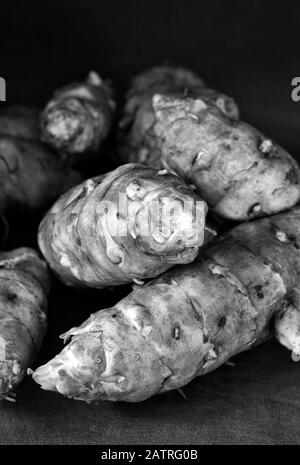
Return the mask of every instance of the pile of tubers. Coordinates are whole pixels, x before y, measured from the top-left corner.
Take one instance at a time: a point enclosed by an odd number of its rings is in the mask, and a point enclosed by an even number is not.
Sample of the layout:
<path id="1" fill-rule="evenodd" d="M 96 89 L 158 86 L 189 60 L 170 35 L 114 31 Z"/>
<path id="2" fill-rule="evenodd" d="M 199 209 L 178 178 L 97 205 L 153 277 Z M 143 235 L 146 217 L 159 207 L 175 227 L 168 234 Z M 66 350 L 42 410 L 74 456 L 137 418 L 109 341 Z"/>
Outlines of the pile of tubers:
<path id="1" fill-rule="evenodd" d="M 15 389 L 28 372 L 43 389 L 58 392 L 67 397 L 92 403 L 101 400 L 139 402 L 157 394 L 182 387 L 196 377 L 212 371 L 240 352 L 248 350 L 273 336 L 291 352 L 293 361 L 300 360 L 300 208 L 300 169 L 293 157 L 271 139 L 240 119 L 239 109 L 234 99 L 208 86 L 201 77 L 188 69 L 172 66 L 155 66 L 136 76 L 119 113 L 111 83 L 92 71 L 84 81 L 74 83 L 55 92 L 43 111 L 20 106 L 3 108 L 0 113 L 0 217 L 23 209 L 41 216 L 37 239 L 41 254 L 28 247 L 0 252 L 0 399 L 14 400 Z M 132 283 L 133 291 L 111 308 L 93 313 L 80 327 L 74 327 L 60 337 L 68 344 L 59 354 L 47 363 L 33 371 L 31 367 L 43 340 L 47 325 L 47 302 L 52 272 L 63 284 L 88 292 L 88 288 L 101 289 Z M 103 144 L 109 142 L 119 157 L 119 166 L 107 173 L 95 172 L 87 179 L 81 167 L 105 156 Z"/>

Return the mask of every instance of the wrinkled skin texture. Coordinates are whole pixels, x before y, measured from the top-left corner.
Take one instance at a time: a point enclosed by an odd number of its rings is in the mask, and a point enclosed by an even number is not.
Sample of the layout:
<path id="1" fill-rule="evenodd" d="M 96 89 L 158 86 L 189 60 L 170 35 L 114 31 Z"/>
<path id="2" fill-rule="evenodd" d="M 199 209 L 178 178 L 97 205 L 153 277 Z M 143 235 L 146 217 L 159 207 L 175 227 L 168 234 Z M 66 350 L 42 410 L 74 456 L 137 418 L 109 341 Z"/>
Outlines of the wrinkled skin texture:
<path id="1" fill-rule="evenodd" d="M 0 253 L 0 399 L 12 400 L 14 390 L 24 377 L 28 368 L 37 354 L 46 331 L 47 323 L 47 295 L 49 290 L 50 280 L 46 264 L 33 249 L 21 248 L 13 251 Z"/>
<path id="2" fill-rule="evenodd" d="M 131 87 L 127 94 L 125 106 L 123 110 L 122 118 L 119 124 L 119 137 L 118 150 L 122 159 L 127 162 L 132 162 L 143 163 L 151 167 L 159 169 L 163 166 L 161 158 L 161 153 L 159 141 L 154 131 L 155 117 L 152 104 L 152 98 L 154 94 L 159 93 L 166 95 L 193 95 L 204 99 L 218 106 L 224 113 L 233 118 L 239 118 L 239 111 L 237 106 L 233 99 L 213 89 L 207 87 L 205 83 L 201 78 L 191 71 L 184 68 L 168 66 L 159 66 L 148 69 L 141 73 L 134 79 Z"/>
<path id="3" fill-rule="evenodd" d="M 174 171 L 196 187 L 197 191 L 207 202 L 214 212 L 224 218 L 238 221 L 242 221 L 276 213 L 293 207 L 300 199 L 300 171 L 297 163 L 285 150 L 248 124 L 228 118 L 216 107 L 201 99 L 166 97 L 162 95 L 157 95 L 152 98 L 156 118 L 155 131 L 161 142 L 161 147 L 164 163 L 167 168 Z"/>
<path id="4" fill-rule="evenodd" d="M 86 81 L 72 84 L 56 91 L 53 97 L 48 103 L 41 116 L 41 131 L 42 139 L 53 148 L 67 154 L 79 157 L 89 152 L 96 152 L 102 142 L 107 136 L 110 130 L 115 109 L 115 104 L 112 91 L 109 83 L 102 80 L 98 74 L 91 71 Z"/>
<path id="5" fill-rule="evenodd" d="M 35 210 L 46 207 L 64 192 L 81 181 L 81 177 L 78 172 L 70 168 L 62 158 L 57 154 L 50 151 L 38 141 L 30 140 L 23 138 L 15 138 L 0 134 L 0 214 L 10 209 L 22 209 Z"/>
<path id="6" fill-rule="evenodd" d="M 61 353 L 33 374 L 34 379 L 43 389 L 56 391 L 66 396 L 89 402 L 103 400 L 136 402 L 141 401 L 153 395 L 180 388 L 197 376 L 203 375 L 217 368 L 237 353 L 250 349 L 274 334 L 274 315 L 276 327 L 283 316 L 286 320 L 291 307 L 300 311 L 298 296 L 300 269 L 300 207 L 283 214 L 243 224 L 236 227 L 213 245 L 203 250 L 198 260 L 191 264 L 174 268 L 145 286 L 139 287 L 113 307 L 94 313 L 83 325 L 72 329 L 62 336 L 66 341 L 71 340 Z M 279 340 L 285 339 L 285 345 L 292 350 L 299 347 L 300 327 L 294 328 L 292 332 L 282 326 L 275 331 L 281 333 Z M 294 339 L 297 332 L 298 342 Z"/>
<path id="7" fill-rule="evenodd" d="M 7 136 L 21 138 L 31 140 L 39 140 L 39 111 L 35 108 L 18 105 L 12 105 L 1 109 L 0 115 L 0 133 Z"/>
<path id="8" fill-rule="evenodd" d="M 40 249 L 52 269 L 65 284 L 76 286 L 87 286 L 97 288 L 122 284 L 159 275 L 175 264 L 189 263 L 194 260 L 204 240 L 203 235 L 207 206 L 179 177 L 163 172 L 158 172 L 142 165 L 128 163 L 105 175 L 90 179 L 72 189 L 58 200 L 45 217 L 40 225 L 38 239 Z M 178 207 L 172 216 L 171 227 L 162 238 L 157 232 L 165 216 L 160 214 L 161 210 L 150 210 L 154 206 L 173 206 L 174 201 Z M 193 208 L 183 211 L 184 202 L 188 202 Z M 149 230 L 144 234 L 143 227 L 149 224 Z M 211 237 L 211 232 L 207 231 L 205 241 Z M 126 201 L 126 209 L 121 207 Z M 196 211 L 196 204 L 201 208 Z"/>

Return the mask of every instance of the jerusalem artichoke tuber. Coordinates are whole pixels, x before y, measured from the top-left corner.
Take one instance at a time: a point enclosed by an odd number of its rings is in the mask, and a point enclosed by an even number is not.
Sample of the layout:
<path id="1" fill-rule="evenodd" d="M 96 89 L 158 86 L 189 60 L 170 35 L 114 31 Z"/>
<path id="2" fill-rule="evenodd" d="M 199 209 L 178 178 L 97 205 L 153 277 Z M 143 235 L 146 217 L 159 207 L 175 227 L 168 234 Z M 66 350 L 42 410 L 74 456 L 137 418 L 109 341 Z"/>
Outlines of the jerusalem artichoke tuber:
<path id="1" fill-rule="evenodd" d="M 56 391 L 68 397 L 89 402 L 100 400 L 125 401 L 134 402 L 141 401 L 153 395 L 182 387 L 196 376 L 203 375 L 215 369 L 237 353 L 247 350 L 274 334 L 274 323 L 279 340 L 293 352 L 293 358 L 298 359 L 300 355 L 299 283 L 300 269 L 300 206 L 289 212 L 239 225 L 210 247 L 204 250 L 198 260 L 191 264 L 174 268 L 145 286 L 141 286 L 113 307 L 94 314 L 78 328 L 73 328 L 61 337 L 72 341 L 55 358 L 35 371 L 33 378 L 43 389 Z M 292 330 L 287 323 L 289 318 L 293 323 Z"/>
<path id="2" fill-rule="evenodd" d="M 168 66 L 157 66 L 144 71 L 135 78 L 127 95 L 127 100 L 123 112 L 123 116 L 119 125 L 119 142 L 118 147 L 121 158 L 127 162 L 133 162 L 144 163 L 151 167 L 159 169 L 162 165 L 161 159 L 160 146 L 153 131 L 155 120 L 152 104 L 152 98 L 155 93 L 161 93 L 165 95 L 191 95 L 196 96 L 213 103 L 219 107 L 224 113 L 233 118 L 239 118 L 239 113 L 238 108 L 233 99 L 213 89 L 208 88 L 202 79 L 190 70 L 184 68 Z"/>
<path id="3" fill-rule="evenodd" d="M 81 155 L 87 152 L 96 152 L 101 143 L 107 136 L 111 128 L 115 105 L 111 88 L 108 82 L 102 80 L 96 72 L 91 72 L 85 82 L 78 82 L 62 88 L 56 91 L 53 97 L 47 105 L 42 114 L 41 119 L 41 127 L 42 139 L 52 147 L 62 152 L 72 155 L 71 160 L 77 155 Z"/>
<path id="4" fill-rule="evenodd" d="M 292 207 L 297 203 L 300 197 L 300 172 L 297 163 L 285 150 L 248 124 L 228 118 L 215 106 L 198 98 L 178 98 L 155 95 L 153 99 L 156 121 L 154 131 L 159 141 L 165 166 L 174 171 L 196 187 L 197 191 L 217 214 L 225 218 L 240 221 L 251 219 L 261 216 L 273 214 Z"/>
<path id="5" fill-rule="evenodd" d="M 24 377 L 27 369 L 31 364 L 41 345 L 46 330 L 47 322 L 46 312 L 47 308 L 47 296 L 49 289 L 50 278 L 46 264 L 33 249 L 21 248 L 13 251 L 0 253 L 0 382 L 0 399 L 13 400 L 14 390 Z"/>
<path id="6" fill-rule="evenodd" d="M 105 175 L 90 179 L 72 189 L 57 201 L 41 223 L 39 231 L 39 246 L 44 256 L 55 273 L 68 285 L 87 286 L 98 288 L 137 281 L 156 276 L 176 264 L 192 262 L 202 244 L 206 212 L 206 204 L 176 176 L 163 172 L 158 172 L 142 165 L 128 163 Z"/>

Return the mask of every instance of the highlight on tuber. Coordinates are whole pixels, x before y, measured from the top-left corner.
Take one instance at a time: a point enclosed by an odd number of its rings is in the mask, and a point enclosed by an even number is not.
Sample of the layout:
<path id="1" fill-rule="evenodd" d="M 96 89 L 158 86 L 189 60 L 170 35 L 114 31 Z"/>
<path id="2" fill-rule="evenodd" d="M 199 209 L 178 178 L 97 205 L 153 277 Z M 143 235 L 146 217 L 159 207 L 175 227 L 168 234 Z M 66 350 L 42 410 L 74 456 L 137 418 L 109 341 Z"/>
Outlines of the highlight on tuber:
<path id="1" fill-rule="evenodd" d="M 48 212 L 40 225 L 38 239 L 40 249 L 52 269 L 65 284 L 82 287 L 102 288 L 108 286 L 118 285 L 134 281 L 140 283 L 141 280 L 157 276 L 175 264 L 189 263 L 195 259 L 203 242 L 213 237 L 209 228 L 204 232 L 206 205 L 180 178 L 164 171 L 157 171 L 139 164 L 126 164 L 109 173 L 85 181 L 68 192 L 59 199 Z"/>
<path id="2" fill-rule="evenodd" d="M 115 107 L 115 103 L 111 87 L 108 81 L 104 81 L 96 72 L 92 71 L 84 82 L 77 82 L 57 90 L 52 98 L 45 107 L 40 119 L 42 140 L 49 144 L 53 148 L 57 150 L 70 155 L 70 160 L 72 161 L 88 152 L 96 152 L 103 141 L 107 136 L 111 128 Z"/>
<path id="3" fill-rule="evenodd" d="M 154 132 L 155 118 L 152 103 L 152 98 L 154 94 L 159 93 L 166 95 L 191 95 L 201 98 L 214 104 L 220 108 L 224 113 L 232 118 L 239 118 L 239 111 L 237 106 L 233 99 L 215 90 L 208 87 L 203 80 L 198 75 L 186 68 L 170 66 L 158 66 L 148 69 L 136 76 L 126 97 L 126 101 L 119 126 L 119 135 L 118 150 L 122 159 L 127 162 L 134 162 L 143 163 L 154 168 L 162 168 L 160 145 Z"/>
<path id="4" fill-rule="evenodd" d="M 284 149 L 257 130 L 244 122 L 230 119 L 215 106 L 199 98 L 182 98 L 160 95 L 154 95 L 153 100 L 156 121 L 154 131 L 159 142 L 165 167 L 175 172 L 188 182 L 194 185 L 197 191 L 204 199 L 215 213 L 224 218 L 239 221 L 247 220 L 262 216 L 274 214 L 292 207 L 300 200 L 300 173 L 298 164 Z"/>
<path id="5" fill-rule="evenodd" d="M 237 353 L 247 350 L 264 341 L 275 333 L 280 342 L 290 349 L 295 360 L 300 358 L 299 280 L 300 272 L 300 206 L 289 212 L 239 225 L 214 244 L 203 251 L 194 263 L 174 268 L 145 286 L 140 286 L 113 307 L 93 314 L 80 326 L 72 329 L 61 337 L 70 343 L 53 359 L 33 372 L 33 378 L 44 389 L 58 392 L 68 397 L 89 402 L 103 400 L 137 402 L 148 398 L 153 395 L 180 388 L 196 377 L 207 373 L 217 368 Z M 288 321 L 292 321 L 293 325 L 289 326 Z"/>
<path id="6" fill-rule="evenodd" d="M 50 281 L 47 265 L 32 248 L 20 248 L 9 252 L 0 252 L 0 399 L 14 400 L 14 390 L 22 380 L 40 348 L 47 326 L 47 296 L 49 291 Z"/>

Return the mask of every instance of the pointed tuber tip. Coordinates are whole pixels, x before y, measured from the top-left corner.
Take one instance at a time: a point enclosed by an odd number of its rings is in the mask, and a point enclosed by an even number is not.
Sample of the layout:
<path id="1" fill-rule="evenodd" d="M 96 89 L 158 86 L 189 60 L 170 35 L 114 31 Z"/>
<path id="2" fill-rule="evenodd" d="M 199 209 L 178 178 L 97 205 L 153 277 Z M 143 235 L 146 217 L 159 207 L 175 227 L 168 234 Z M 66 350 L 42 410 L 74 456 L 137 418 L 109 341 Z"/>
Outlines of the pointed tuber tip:
<path id="1" fill-rule="evenodd" d="M 30 374 L 35 382 L 40 385 L 42 389 L 47 390 L 53 391 L 57 391 L 57 387 L 56 386 L 59 379 L 58 375 L 57 377 L 57 373 L 53 368 L 51 362 L 48 363 L 38 368 L 35 371 L 31 370 Z"/>
<path id="2" fill-rule="evenodd" d="M 102 80 L 100 76 L 96 71 L 93 70 L 89 72 L 87 80 L 87 83 L 93 86 L 101 86 L 103 81 Z"/>

